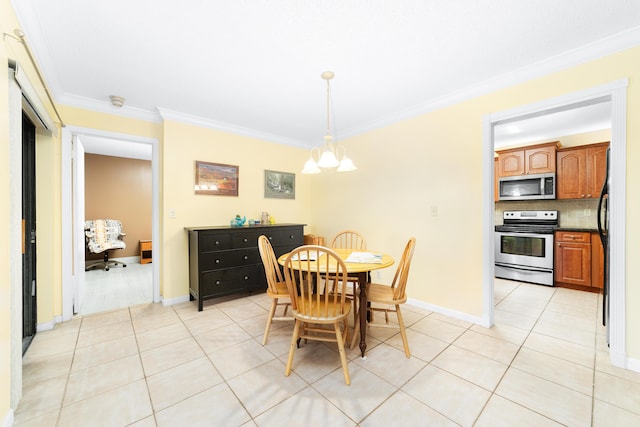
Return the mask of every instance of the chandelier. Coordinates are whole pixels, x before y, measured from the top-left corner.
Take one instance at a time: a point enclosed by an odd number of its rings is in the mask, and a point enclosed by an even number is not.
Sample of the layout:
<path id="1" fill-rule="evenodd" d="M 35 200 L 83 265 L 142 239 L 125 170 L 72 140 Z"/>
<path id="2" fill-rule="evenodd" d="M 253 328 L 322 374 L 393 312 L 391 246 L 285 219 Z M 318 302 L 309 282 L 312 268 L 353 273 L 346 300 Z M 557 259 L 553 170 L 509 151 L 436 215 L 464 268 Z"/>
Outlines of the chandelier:
<path id="1" fill-rule="evenodd" d="M 321 168 L 325 169 L 336 168 L 336 172 L 349 172 L 357 169 L 351 160 L 346 155 L 346 149 L 341 145 L 335 144 L 331 135 L 330 118 L 331 117 L 330 110 L 330 80 L 334 77 L 334 73 L 330 71 L 326 71 L 321 74 L 321 78 L 327 82 L 327 132 L 324 138 L 325 142 L 322 152 L 318 146 L 311 149 L 310 156 L 301 172 L 303 174 L 316 174 L 321 172 Z M 319 157 L 318 162 L 314 158 L 314 152 Z"/>

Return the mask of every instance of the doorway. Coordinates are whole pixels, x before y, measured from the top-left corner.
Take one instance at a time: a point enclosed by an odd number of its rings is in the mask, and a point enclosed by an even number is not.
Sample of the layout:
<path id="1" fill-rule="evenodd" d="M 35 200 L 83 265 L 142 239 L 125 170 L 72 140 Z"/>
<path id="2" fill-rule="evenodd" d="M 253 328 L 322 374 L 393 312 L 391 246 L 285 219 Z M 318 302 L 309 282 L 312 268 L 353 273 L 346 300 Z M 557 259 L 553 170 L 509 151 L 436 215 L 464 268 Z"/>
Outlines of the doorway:
<path id="1" fill-rule="evenodd" d="M 81 292 L 84 288 L 85 275 L 84 204 L 84 168 L 85 142 L 90 141 L 95 138 L 110 142 L 104 146 L 109 146 L 113 149 L 118 145 L 137 147 L 145 146 L 149 149 L 152 173 L 151 184 L 152 224 L 151 237 L 152 241 L 157 241 L 159 237 L 159 200 L 158 141 L 153 138 L 148 138 L 78 127 L 68 126 L 63 130 L 62 146 L 63 178 L 63 203 L 73 215 L 63 218 L 63 257 L 69 260 L 69 268 L 63 271 L 63 319 L 67 320 L 73 317 L 74 307 L 81 303 L 83 296 Z M 157 249 L 155 244 L 152 250 L 153 261 L 150 265 L 152 270 L 152 296 L 149 302 L 160 302 L 159 281 L 159 262 L 156 253 Z M 93 154 L 112 155 L 116 154 L 112 152 L 96 152 Z M 126 243 L 135 247 L 138 241 Z M 107 274 L 112 273 L 113 268 L 109 272 L 99 271 Z M 94 151 L 91 147 L 87 152 Z"/>
<path id="2" fill-rule="evenodd" d="M 86 137 L 82 135 L 76 140 L 84 146 L 84 206 L 83 216 L 86 221 L 111 219 L 121 222 L 123 235 L 120 239 L 123 243 L 123 248 L 108 251 L 108 260 L 119 263 L 110 268 L 103 265 L 105 252 L 94 253 L 85 251 L 85 264 L 92 267 L 85 271 L 78 306 L 74 307 L 77 314 L 85 315 L 152 302 L 152 265 L 140 262 L 140 241 L 151 241 L 152 223 L 152 192 L 151 145 L 127 142 L 131 149 L 117 152 L 111 148 L 119 142 Z M 138 152 L 145 154 L 133 157 Z M 105 146 L 108 150 L 99 150 Z"/>
<path id="3" fill-rule="evenodd" d="M 23 356 L 35 337 L 37 325 L 36 287 L 36 157 L 35 152 L 36 128 L 27 115 L 23 113 L 22 118 L 22 237 L 23 241 L 22 262 L 22 352 Z"/>
<path id="4" fill-rule="evenodd" d="M 609 101 L 611 106 L 611 181 L 616 183 L 610 187 L 610 209 L 611 213 L 610 244 L 611 251 L 610 300 L 611 309 L 610 330 L 610 356 L 613 366 L 626 367 L 625 310 L 625 260 L 626 256 L 624 244 L 626 229 L 625 225 L 626 133 L 626 91 L 628 84 L 627 79 L 621 79 L 601 86 L 502 112 L 492 114 L 484 117 L 483 144 L 483 167 L 487 168 L 483 176 L 483 186 L 485 194 L 493 196 L 494 186 L 494 143 L 495 127 L 502 123 L 578 108 L 598 102 Z M 494 322 L 494 238 L 495 206 L 493 197 L 484 197 L 483 204 L 483 322 L 486 326 L 492 326 Z"/>

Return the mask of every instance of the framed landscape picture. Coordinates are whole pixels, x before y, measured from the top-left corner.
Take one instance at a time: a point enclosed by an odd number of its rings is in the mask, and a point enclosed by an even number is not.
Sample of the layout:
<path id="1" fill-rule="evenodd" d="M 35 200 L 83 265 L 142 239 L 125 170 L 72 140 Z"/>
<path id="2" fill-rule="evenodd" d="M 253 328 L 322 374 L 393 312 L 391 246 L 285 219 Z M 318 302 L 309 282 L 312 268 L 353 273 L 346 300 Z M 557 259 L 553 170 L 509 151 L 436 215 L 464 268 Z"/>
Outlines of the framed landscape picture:
<path id="1" fill-rule="evenodd" d="M 295 199 L 295 174 L 293 173 L 265 170 L 264 191 L 264 198 Z"/>
<path id="2" fill-rule="evenodd" d="M 201 161 L 196 161 L 195 168 L 195 194 L 238 196 L 239 180 L 239 166 L 205 162 Z"/>

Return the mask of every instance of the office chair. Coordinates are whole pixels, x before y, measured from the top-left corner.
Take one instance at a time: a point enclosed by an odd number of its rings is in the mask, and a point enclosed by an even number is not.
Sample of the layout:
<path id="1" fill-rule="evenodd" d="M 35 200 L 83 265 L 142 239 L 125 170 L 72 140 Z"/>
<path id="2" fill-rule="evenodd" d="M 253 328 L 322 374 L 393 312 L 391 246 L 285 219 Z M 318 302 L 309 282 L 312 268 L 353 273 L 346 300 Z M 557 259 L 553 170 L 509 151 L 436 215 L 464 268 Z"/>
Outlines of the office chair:
<path id="1" fill-rule="evenodd" d="M 104 219 L 106 220 L 89 220 L 85 222 L 85 236 L 87 248 L 90 253 L 103 254 L 103 260 L 85 267 L 85 272 L 99 267 L 107 271 L 112 266 L 120 265 L 126 268 L 126 264 L 113 260 L 109 260 L 109 251 L 116 249 L 124 249 L 126 245 L 122 238 L 127 234 L 122 232 L 122 223 L 118 220 Z"/>

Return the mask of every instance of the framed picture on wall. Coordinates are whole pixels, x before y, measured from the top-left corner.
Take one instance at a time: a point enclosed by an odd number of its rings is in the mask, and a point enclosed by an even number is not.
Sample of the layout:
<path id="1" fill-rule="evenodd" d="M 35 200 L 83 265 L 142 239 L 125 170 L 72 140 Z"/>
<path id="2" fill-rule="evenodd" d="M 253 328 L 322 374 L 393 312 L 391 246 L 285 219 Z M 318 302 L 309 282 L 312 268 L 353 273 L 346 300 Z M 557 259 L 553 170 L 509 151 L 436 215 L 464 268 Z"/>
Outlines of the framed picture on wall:
<path id="1" fill-rule="evenodd" d="M 293 173 L 265 170 L 264 191 L 264 198 L 295 199 L 295 174 Z"/>
<path id="2" fill-rule="evenodd" d="M 195 185 L 194 183 L 195 194 L 238 196 L 239 180 L 239 167 L 234 165 L 212 163 L 200 161 L 195 161 Z"/>

